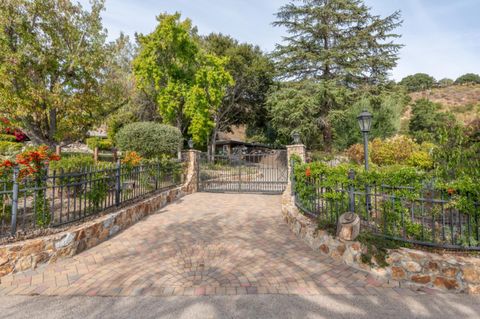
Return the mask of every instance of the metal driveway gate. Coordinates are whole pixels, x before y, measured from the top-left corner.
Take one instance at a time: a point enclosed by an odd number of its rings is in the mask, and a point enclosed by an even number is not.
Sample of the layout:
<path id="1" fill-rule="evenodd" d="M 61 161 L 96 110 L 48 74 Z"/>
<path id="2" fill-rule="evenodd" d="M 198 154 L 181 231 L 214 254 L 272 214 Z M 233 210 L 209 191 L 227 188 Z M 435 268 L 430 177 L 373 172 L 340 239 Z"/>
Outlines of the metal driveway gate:
<path id="1" fill-rule="evenodd" d="M 283 192 L 286 186 L 288 177 L 287 158 L 286 150 L 271 150 L 246 154 L 218 155 L 209 158 L 206 154 L 202 154 L 199 165 L 200 178 L 199 179 L 199 190 L 209 192 L 232 192 L 255 193 L 263 193 L 278 194 Z"/>

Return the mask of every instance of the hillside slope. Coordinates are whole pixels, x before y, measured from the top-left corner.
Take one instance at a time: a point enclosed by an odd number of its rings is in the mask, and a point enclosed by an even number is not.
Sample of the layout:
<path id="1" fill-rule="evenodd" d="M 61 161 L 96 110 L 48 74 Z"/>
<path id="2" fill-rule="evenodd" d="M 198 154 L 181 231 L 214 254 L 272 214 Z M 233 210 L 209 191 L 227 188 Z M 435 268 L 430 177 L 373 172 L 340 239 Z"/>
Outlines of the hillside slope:
<path id="1" fill-rule="evenodd" d="M 455 114 L 458 120 L 466 124 L 476 117 L 480 116 L 480 85 L 453 85 L 445 88 L 436 88 L 425 91 L 411 93 L 412 103 L 421 98 L 426 98 L 434 102 L 442 104 L 444 111 L 450 111 Z M 410 108 L 407 108 L 404 118 L 410 118 Z"/>

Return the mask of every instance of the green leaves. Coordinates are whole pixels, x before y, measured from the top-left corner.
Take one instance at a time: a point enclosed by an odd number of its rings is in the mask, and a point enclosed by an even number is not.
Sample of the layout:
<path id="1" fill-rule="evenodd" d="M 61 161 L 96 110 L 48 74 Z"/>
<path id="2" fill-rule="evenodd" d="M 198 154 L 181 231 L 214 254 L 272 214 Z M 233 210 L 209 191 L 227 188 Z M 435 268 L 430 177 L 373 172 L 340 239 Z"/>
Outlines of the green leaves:
<path id="1" fill-rule="evenodd" d="M 346 98 L 347 90 L 328 82 L 316 83 L 312 81 L 303 81 L 301 82 L 289 82 L 282 84 L 277 91 L 271 93 L 267 101 L 267 108 L 270 113 L 272 126 L 277 130 L 278 136 L 281 143 L 286 144 L 291 143 L 291 133 L 296 130 L 300 133 L 302 141 L 309 147 L 313 147 L 321 145 L 321 136 L 324 132 L 328 132 L 329 124 L 326 118 L 331 110 L 341 106 Z"/>
<path id="2" fill-rule="evenodd" d="M 220 58 L 213 55 L 206 54 L 202 59 L 202 64 L 195 76 L 195 83 L 189 92 L 185 110 L 186 115 L 193 119 L 189 128 L 189 133 L 192 134 L 194 141 L 199 144 L 203 144 L 208 139 L 218 120 L 218 111 L 220 108 L 228 87 L 234 84 L 232 76 L 225 70 L 226 58 Z"/>
<path id="3" fill-rule="evenodd" d="M 416 74 L 408 76 L 402 79 L 399 83 L 401 85 L 405 87 L 409 92 L 413 92 L 425 90 L 432 88 L 436 82 L 435 78 L 427 74 L 423 73 L 416 73 Z"/>
<path id="4" fill-rule="evenodd" d="M 180 131 L 176 128 L 168 125 L 151 122 L 134 122 L 136 123 L 131 123 L 121 128 L 115 137 L 117 144 L 122 151 L 134 151 L 143 157 L 148 158 L 159 158 L 163 155 L 174 155 L 178 150 L 183 140 Z"/>
<path id="5" fill-rule="evenodd" d="M 273 26 L 285 27 L 289 36 L 284 37 L 284 44 L 277 44 L 274 54 L 279 72 L 279 77 L 298 80 L 312 79 L 319 80 L 335 80 L 340 83 L 354 86 L 358 84 L 374 84 L 384 82 L 389 71 L 395 66 L 398 59 L 398 51 L 402 46 L 393 42 L 400 36 L 392 32 L 401 25 L 399 12 L 395 12 L 391 15 L 384 18 L 371 14 L 369 8 L 360 0 L 331 0 L 327 1 L 311 0 L 294 1 L 280 8 Z"/>
<path id="6" fill-rule="evenodd" d="M 183 131 L 187 125 L 183 118 L 183 111 L 188 93 L 195 81 L 195 74 L 198 68 L 198 58 L 200 50 L 196 39 L 196 29 L 192 27 L 191 21 L 187 19 L 182 21 L 179 12 L 172 15 L 162 14 L 157 17 L 159 23 L 154 31 L 147 35 L 139 35 L 137 39 L 139 46 L 139 52 L 133 63 L 133 70 L 138 88 L 142 90 L 148 90 L 153 89 L 157 98 L 158 110 L 164 121 L 175 126 Z"/>
<path id="7" fill-rule="evenodd" d="M 102 84 L 105 80 L 105 67 L 107 59 L 107 52 L 105 42 L 106 35 L 101 23 L 100 14 L 104 7 L 101 0 L 92 0 L 90 11 L 85 10 L 78 4 L 70 1 L 22 0 L 3 1 L 0 10 L 0 79 L 0 112 L 4 114 L 22 129 L 37 144 L 70 141 L 80 138 L 95 124 L 102 120 L 107 113 L 108 104 L 103 104 Z"/>

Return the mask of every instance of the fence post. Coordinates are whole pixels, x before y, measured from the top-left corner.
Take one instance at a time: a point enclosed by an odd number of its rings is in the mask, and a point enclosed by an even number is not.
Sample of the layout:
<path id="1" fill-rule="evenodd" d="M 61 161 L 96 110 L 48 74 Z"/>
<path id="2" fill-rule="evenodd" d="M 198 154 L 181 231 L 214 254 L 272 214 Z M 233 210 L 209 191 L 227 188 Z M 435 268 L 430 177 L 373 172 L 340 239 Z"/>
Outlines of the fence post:
<path id="1" fill-rule="evenodd" d="M 19 173 L 19 169 L 18 167 L 14 167 L 13 172 L 13 183 L 12 196 L 11 227 L 11 232 L 12 236 L 15 236 L 17 228 L 17 222 L 18 202 L 19 186 L 18 181 Z"/>
<path id="2" fill-rule="evenodd" d="M 355 213 L 355 204 L 354 191 L 354 187 L 353 182 L 355 178 L 355 173 L 353 169 L 351 169 L 348 174 L 348 178 L 350 182 L 351 180 L 349 187 L 349 212 Z"/>
<path id="3" fill-rule="evenodd" d="M 121 164 L 120 160 L 117 160 L 115 174 L 116 181 L 115 194 L 115 202 L 116 206 L 119 206 L 120 205 L 121 189 Z"/>
<path id="4" fill-rule="evenodd" d="M 99 156 L 99 149 L 100 148 L 96 147 L 94 149 L 93 155 L 94 159 L 94 163 L 97 164 Z"/>
<path id="5" fill-rule="evenodd" d="M 290 173 L 291 192 L 292 196 L 294 196 L 296 201 L 295 183 L 295 178 L 294 163 L 294 159 L 290 159 L 290 170 L 289 175 Z"/>

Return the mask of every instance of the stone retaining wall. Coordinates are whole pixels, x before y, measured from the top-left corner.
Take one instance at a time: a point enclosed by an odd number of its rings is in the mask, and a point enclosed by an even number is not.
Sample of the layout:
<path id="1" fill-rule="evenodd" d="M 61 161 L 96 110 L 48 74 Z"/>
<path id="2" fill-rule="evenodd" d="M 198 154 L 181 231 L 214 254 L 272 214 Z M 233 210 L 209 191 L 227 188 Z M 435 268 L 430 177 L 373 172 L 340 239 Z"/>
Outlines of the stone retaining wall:
<path id="1" fill-rule="evenodd" d="M 153 194 L 148 198 L 93 220 L 77 226 L 73 226 L 68 230 L 51 235 L 17 242 L 0 246 L 0 277 L 10 273 L 32 269 L 43 263 L 52 263 L 60 258 L 73 256 L 104 241 L 149 215 L 159 211 L 159 209 L 176 200 L 186 195 L 197 191 L 198 178 L 197 163 L 199 155 L 197 151 L 191 150 L 185 153 L 187 171 L 185 183 L 181 186 Z"/>
<path id="2" fill-rule="evenodd" d="M 480 257 L 464 257 L 446 253 L 442 254 L 404 248 L 390 250 L 386 259 L 388 266 L 384 268 L 377 267 L 375 260 L 371 260 L 373 266 L 362 262 L 361 253 L 367 251 L 367 247 L 357 241 L 350 242 L 342 241 L 322 230 L 318 230 L 315 222 L 298 211 L 289 194 L 284 194 L 282 201 L 282 215 L 292 231 L 312 248 L 343 262 L 348 265 L 371 273 L 377 277 L 387 281 L 392 285 L 429 288 L 474 294 L 480 294 Z"/>

